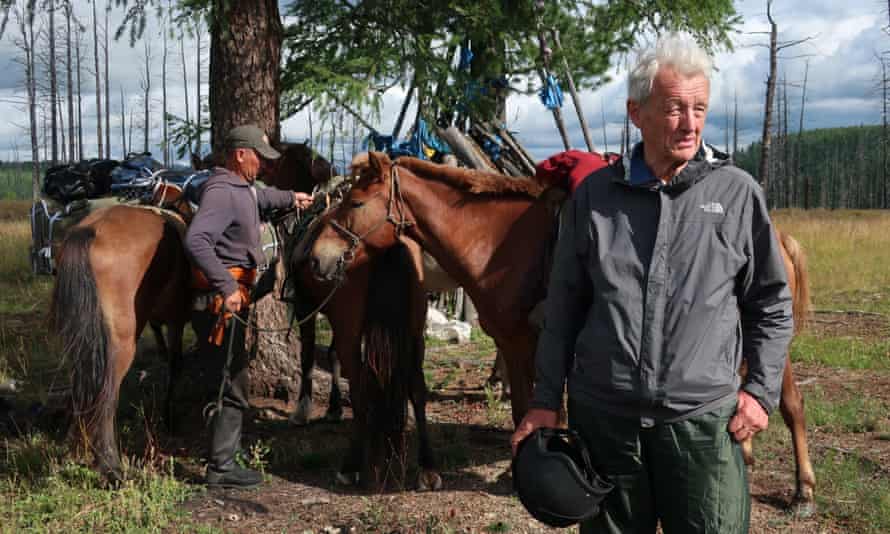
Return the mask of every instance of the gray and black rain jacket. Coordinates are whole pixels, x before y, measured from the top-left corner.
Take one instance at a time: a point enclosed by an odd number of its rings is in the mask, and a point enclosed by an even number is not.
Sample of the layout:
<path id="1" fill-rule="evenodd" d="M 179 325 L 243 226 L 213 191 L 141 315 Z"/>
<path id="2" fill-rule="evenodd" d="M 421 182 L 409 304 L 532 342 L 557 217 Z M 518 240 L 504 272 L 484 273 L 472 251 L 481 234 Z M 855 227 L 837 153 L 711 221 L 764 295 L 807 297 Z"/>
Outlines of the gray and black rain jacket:
<path id="1" fill-rule="evenodd" d="M 792 304 L 783 260 L 760 186 L 748 174 L 704 149 L 667 185 L 656 179 L 642 184 L 631 180 L 629 157 L 586 178 L 567 204 L 548 288 L 545 326 L 538 341 L 533 407 L 558 409 L 565 385 L 572 400 L 609 413 L 665 422 L 677 421 L 736 402 L 740 386 L 754 397 L 770 413 L 778 404 L 786 352 L 792 335 Z M 737 373 L 743 358 L 747 361 L 748 373 L 743 385 Z M 634 152 L 641 158 L 642 144 Z"/>

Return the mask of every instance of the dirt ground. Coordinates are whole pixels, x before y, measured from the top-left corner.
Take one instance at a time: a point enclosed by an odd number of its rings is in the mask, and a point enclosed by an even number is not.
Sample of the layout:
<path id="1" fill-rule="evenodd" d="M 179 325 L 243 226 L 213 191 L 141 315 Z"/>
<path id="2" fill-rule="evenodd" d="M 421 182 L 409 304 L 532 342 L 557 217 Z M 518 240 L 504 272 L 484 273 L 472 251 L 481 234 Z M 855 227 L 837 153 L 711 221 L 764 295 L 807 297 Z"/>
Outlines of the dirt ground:
<path id="1" fill-rule="evenodd" d="M 496 402 L 496 396 L 483 388 L 494 356 L 484 348 L 473 346 L 428 348 L 426 368 L 431 397 L 428 409 L 433 445 L 438 454 L 444 486 L 439 492 L 417 492 L 410 473 L 416 473 L 415 457 L 409 457 L 409 484 L 406 490 L 372 493 L 335 484 L 335 472 L 346 446 L 350 421 L 331 423 L 317 421 L 304 428 L 289 427 L 281 415 L 294 406 L 258 400 L 258 416 L 248 430 L 248 438 L 270 444 L 268 480 L 259 490 L 201 492 L 184 505 L 195 521 L 233 532 L 540 532 L 549 530 L 527 514 L 512 492 L 508 441 L 510 424 L 509 403 Z M 855 531 L 844 520 L 819 514 L 809 519 L 797 519 L 786 509 L 794 491 L 794 468 L 788 431 L 781 428 L 770 430 L 778 436 L 755 444 L 757 463 L 750 471 L 753 504 L 751 533 L 776 533 L 780 532 L 835 533 Z M 825 398 L 857 392 L 890 403 L 890 376 L 862 371 L 844 371 L 800 364 L 794 367 L 804 397 L 817 386 Z M 890 444 L 885 433 L 830 434 L 810 427 L 810 449 L 815 459 L 830 451 L 860 455 L 879 465 L 890 465 Z M 839 314 L 816 314 L 810 326 L 817 336 L 885 337 L 888 325 L 882 316 Z M 315 418 L 322 418 L 326 400 L 322 394 L 319 386 Z"/>

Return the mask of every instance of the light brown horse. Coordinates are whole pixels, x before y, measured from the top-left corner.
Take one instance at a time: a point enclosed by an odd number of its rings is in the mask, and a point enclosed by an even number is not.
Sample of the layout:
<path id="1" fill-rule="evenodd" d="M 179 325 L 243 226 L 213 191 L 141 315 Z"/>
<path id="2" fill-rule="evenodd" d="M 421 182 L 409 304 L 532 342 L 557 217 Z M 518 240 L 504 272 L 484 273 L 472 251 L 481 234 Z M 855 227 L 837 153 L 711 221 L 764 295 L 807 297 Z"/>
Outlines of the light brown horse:
<path id="1" fill-rule="evenodd" d="M 136 343 L 146 324 L 151 323 L 159 338 L 159 345 L 168 356 L 171 367 L 168 401 L 180 369 L 183 330 L 190 317 L 190 268 L 184 253 L 179 229 L 172 219 L 149 209 L 121 205 L 96 210 L 69 230 L 61 245 L 49 317 L 51 329 L 60 337 L 64 357 L 72 360 L 72 382 L 73 432 L 80 445 L 93 453 L 98 469 L 112 481 L 120 480 L 122 472 L 114 422 L 120 385 L 135 357 Z M 270 181 L 291 185 L 290 189 L 309 191 L 315 186 L 314 176 L 280 164 Z M 168 327 L 166 343 L 160 333 L 160 324 Z"/>
<path id="2" fill-rule="evenodd" d="M 512 413 L 515 425 L 521 420 L 527 409 L 532 387 L 537 331 L 529 326 L 528 314 L 546 288 L 546 262 L 542 261 L 553 237 L 553 218 L 547 201 L 541 198 L 542 187 L 535 182 L 475 171 L 453 169 L 410 158 L 401 158 L 394 164 L 383 154 L 371 153 L 360 178 L 320 234 L 313 247 L 311 261 L 317 277 L 327 279 L 346 262 L 358 267 L 369 258 L 406 239 L 417 241 L 469 293 L 477 307 L 481 326 L 494 340 L 505 359 L 512 388 Z M 797 465 L 797 490 L 795 502 L 803 512 L 811 508 L 815 481 L 807 452 L 803 404 L 788 364 L 784 377 L 781 411 L 793 435 Z M 795 311 L 798 317 L 805 317 L 807 285 L 801 250 L 787 237 L 782 237 L 788 273 L 794 280 Z"/>

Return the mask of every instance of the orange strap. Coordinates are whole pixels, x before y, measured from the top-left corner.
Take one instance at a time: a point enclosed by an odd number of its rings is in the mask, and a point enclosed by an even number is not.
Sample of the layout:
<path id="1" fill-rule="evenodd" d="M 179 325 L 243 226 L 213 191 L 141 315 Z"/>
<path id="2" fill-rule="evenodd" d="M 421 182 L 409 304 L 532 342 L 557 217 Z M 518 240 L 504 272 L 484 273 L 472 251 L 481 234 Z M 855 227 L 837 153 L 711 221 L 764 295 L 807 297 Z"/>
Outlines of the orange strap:
<path id="1" fill-rule="evenodd" d="M 218 316 L 218 320 L 212 329 L 207 341 L 218 346 L 222 346 L 226 325 L 232 317 L 232 313 L 224 309 L 225 296 L 216 293 L 208 305 L 207 311 L 213 315 Z M 250 293 L 256 274 L 256 269 L 247 269 L 239 267 L 231 267 L 227 269 L 236 281 L 242 298 L 242 308 L 247 308 L 250 304 Z M 211 289 L 209 282 L 204 274 L 200 269 L 193 267 L 192 271 L 193 275 L 192 284 L 194 288 L 207 291 Z"/>

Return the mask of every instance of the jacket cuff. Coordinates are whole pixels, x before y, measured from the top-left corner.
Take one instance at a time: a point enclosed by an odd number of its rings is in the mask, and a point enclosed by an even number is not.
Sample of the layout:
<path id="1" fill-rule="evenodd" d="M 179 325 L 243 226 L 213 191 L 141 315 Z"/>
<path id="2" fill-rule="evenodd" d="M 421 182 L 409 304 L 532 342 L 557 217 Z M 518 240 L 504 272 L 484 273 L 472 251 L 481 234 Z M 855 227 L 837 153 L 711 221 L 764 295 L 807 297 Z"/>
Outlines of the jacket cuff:
<path id="1" fill-rule="evenodd" d="M 775 408 L 775 403 L 770 403 L 765 389 L 762 385 L 752 382 L 750 382 L 743 385 L 742 389 L 753 397 L 754 397 L 767 413 L 769 416 Z"/>
<path id="2" fill-rule="evenodd" d="M 238 290 L 238 283 L 231 277 L 227 280 L 226 280 L 220 289 L 222 293 L 224 299 L 233 293 Z"/>
<path id="3" fill-rule="evenodd" d="M 554 398 L 542 395 L 536 395 L 529 404 L 529 409 L 544 409 L 554 411 L 559 411 L 562 405 L 561 398 Z"/>

